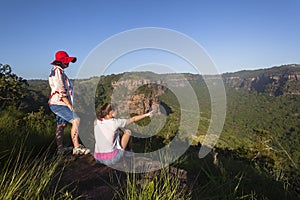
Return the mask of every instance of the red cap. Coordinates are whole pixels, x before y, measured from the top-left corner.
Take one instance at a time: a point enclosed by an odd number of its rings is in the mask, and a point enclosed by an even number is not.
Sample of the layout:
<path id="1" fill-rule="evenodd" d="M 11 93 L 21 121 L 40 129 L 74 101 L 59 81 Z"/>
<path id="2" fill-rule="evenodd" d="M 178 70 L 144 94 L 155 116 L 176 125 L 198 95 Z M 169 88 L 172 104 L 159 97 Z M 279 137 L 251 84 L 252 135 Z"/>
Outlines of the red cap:
<path id="1" fill-rule="evenodd" d="M 55 56 L 55 60 L 52 62 L 51 63 L 52 65 L 56 65 L 61 63 L 66 64 L 71 63 L 69 62 L 75 63 L 77 59 L 76 57 L 69 57 L 69 55 L 64 51 L 60 51 L 56 52 Z"/>

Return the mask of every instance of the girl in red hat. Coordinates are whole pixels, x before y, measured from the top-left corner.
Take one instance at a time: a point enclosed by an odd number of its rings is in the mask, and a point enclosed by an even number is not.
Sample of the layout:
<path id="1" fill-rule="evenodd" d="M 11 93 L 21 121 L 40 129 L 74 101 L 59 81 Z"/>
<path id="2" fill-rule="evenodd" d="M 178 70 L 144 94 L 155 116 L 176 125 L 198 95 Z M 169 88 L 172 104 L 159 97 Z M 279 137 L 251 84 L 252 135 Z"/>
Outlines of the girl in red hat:
<path id="1" fill-rule="evenodd" d="M 64 51 L 58 51 L 55 55 L 55 60 L 50 64 L 54 65 L 51 71 L 49 78 L 49 84 L 51 88 L 51 95 L 48 103 L 51 110 L 56 116 L 57 127 L 56 132 L 56 138 L 58 153 L 62 153 L 66 150 L 63 145 L 63 139 L 64 129 L 67 123 L 72 123 L 71 134 L 72 142 L 74 146 L 73 150 L 73 154 L 78 155 L 87 154 L 91 151 L 79 143 L 78 138 L 78 131 L 80 119 L 74 111 L 73 106 L 73 98 L 72 91 L 73 85 L 72 83 L 64 72 L 64 69 L 68 67 L 70 62 L 75 63 L 77 59 L 75 57 L 71 57 Z"/>

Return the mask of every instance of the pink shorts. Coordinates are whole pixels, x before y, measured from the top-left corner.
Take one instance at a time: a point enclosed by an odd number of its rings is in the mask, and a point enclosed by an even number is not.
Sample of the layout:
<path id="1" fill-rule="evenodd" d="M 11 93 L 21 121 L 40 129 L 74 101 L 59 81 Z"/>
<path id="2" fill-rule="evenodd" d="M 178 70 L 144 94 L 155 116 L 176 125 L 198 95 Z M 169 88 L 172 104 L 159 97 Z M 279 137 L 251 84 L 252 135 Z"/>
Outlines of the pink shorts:
<path id="1" fill-rule="evenodd" d="M 124 151 L 120 149 L 116 149 L 115 151 L 106 153 L 96 153 L 95 151 L 94 156 L 94 157 L 96 161 L 106 165 L 111 165 L 116 163 L 120 161 L 123 156 L 124 152 Z"/>

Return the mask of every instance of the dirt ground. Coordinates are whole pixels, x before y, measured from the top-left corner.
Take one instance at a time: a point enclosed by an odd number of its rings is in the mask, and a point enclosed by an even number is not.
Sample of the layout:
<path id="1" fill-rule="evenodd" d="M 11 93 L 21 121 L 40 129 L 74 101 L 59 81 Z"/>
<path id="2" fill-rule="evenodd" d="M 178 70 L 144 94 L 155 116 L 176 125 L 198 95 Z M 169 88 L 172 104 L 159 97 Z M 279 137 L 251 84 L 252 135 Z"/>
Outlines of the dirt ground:
<path id="1" fill-rule="evenodd" d="M 122 186 L 126 186 L 125 182 L 127 175 L 124 171 L 126 171 L 125 167 L 130 167 L 134 166 L 134 170 L 146 169 L 150 172 L 142 173 L 137 173 L 137 179 L 147 179 L 155 177 L 158 171 L 153 169 L 161 169 L 161 163 L 145 157 L 134 157 L 125 159 L 121 162 L 114 166 L 117 169 L 122 169 L 123 171 L 116 170 L 108 166 L 97 163 L 91 154 L 87 155 L 81 156 L 66 155 L 64 159 L 65 163 L 64 170 L 60 182 L 60 188 L 66 186 L 68 192 L 72 194 L 73 198 L 84 199 L 96 199 L 105 200 L 118 199 L 116 193 L 120 192 Z M 180 179 L 185 188 L 187 181 L 187 171 L 173 167 L 168 167 L 169 172 Z"/>
<path id="2" fill-rule="evenodd" d="M 60 187 L 67 186 L 68 190 L 67 191 L 71 193 L 74 198 L 79 197 L 79 199 L 97 199 L 110 200 L 113 198 L 115 191 L 118 187 L 118 182 L 125 179 L 125 173 L 115 170 L 107 166 L 98 163 L 97 164 L 92 155 L 89 154 L 84 156 L 74 156 L 70 155 L 65 157 L 65 167 L 60 182 Z"/>

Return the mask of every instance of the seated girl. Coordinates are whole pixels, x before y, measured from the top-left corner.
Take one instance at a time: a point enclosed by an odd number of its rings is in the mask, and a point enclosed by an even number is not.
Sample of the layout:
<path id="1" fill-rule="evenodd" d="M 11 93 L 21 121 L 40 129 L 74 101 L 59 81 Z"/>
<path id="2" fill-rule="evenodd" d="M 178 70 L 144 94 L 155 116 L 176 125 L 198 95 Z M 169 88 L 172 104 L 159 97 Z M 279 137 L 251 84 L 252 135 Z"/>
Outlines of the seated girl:
<path id="1" fill-rule="evenodd" d="M 97 162 L 107 165 L 112 165 L 120 161 L 123 156 L 124 152 L 129 140 L 131 135 L 131 131 L 126 128 L 120 142 L 120 139 L 118 129 L 123 129 L 127 125 L 136 121 L 138 121 L 146 117 L 152 117 L 152 112 L 137 116 L 135 116 L 129 119 L 118 119 L 114 117 L 117 115 L 117 108 L 115 104 L 110 103 L 106 103 L 101 107 L 97 113 L 97 119 L 94 126 L 95 144 L 95 149 L 94 156 Z"/>

